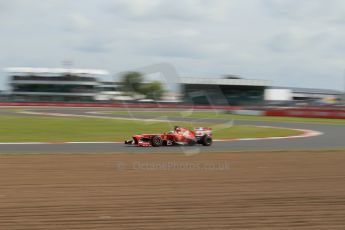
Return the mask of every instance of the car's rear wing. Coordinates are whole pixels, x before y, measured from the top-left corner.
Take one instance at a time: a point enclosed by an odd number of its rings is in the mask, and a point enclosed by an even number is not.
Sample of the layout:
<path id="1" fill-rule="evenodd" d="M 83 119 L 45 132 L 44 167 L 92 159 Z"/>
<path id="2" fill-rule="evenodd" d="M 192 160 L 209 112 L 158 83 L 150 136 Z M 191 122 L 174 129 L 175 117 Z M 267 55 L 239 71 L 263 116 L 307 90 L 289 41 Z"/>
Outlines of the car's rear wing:
<path id="1" fill-rule="evenodd" d="M 196 127 L 198 128 L 194 128 L 195 136 L 203 136 L 205 135 L 212 136 L 212 128 L 202 127 Z"/>

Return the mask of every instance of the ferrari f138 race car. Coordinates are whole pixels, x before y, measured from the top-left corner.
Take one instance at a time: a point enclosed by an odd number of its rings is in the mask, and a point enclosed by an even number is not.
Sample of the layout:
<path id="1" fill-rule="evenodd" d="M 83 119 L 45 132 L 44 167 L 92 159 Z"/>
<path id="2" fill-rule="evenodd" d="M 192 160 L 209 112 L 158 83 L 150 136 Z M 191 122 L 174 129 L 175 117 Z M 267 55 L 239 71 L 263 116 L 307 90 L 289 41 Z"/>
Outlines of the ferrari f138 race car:
<path id="1" fill-rule="evenodd" d="M 200 144 L 204 146 L 208 146 L 212 145 L 212 129 L 203 127 L 195 128 L 194 130 L 190 130 L 186 128 L 175 126 L 174 130 L 167 133 L 157 134 L 141 134 L 133 136 L 132 140 L 125 140 L 125 144 L 140 146 L 150 146 L 157 147 L 162 146 L 183 145 L 187 145 L 191 146 L 193 145 Z"/>

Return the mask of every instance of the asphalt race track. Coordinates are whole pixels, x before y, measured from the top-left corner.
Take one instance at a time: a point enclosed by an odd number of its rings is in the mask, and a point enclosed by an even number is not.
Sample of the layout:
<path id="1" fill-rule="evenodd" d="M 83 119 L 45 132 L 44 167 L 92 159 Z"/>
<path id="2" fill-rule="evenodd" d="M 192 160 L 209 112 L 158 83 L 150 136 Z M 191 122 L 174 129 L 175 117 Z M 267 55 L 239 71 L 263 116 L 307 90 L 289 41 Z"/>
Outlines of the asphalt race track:
<path id="1" fill-rule="evenodd" d="M 235 119 L 234 124 L 239 125 L 248 125 L 271 126 L 298 129 L 304 129 L 318 131 L 324 134 L 312 137 L 284 139 L 262 140 L 244 140 L 236 141 L 216 142 L 210 147 L 197 146 L 189 147 L 177 147 L 179 146 L 158 148 L 148 147 L 150 148 L 141 147 L 127 146 L 121 143 L 84 143 L 62 144 L 0 144 L 0 152 L 12 152 L 21 153 L 25 152 L 32 153 L 38 152 L 51 153 L 69 152 L 86 153 L 109 152 L 127 153 L 142 152 L 140 153 L 163 152 L 181 152 L 193 154 L 193 153 L 206 152 L 246 151 L 287 150 L 310 150 L 345 149 L 345 143 L 344 136 L 345 126 L 339 125 L 330 125 L 303 123 L 277 122 L 241 121 Z M 104 115 L 99 113 L 103 111 L 114 111 L 115 109 L 73 108 L 46 108 L 34 109 L 30 108 L 25 110 L 29 112 L 67 114 L 82 116 L 88 116 L 108 119 L 122 117 L 115 115 Z M 167 117 L 163 118 L 151 117 L 140 117 L 136 116 L 129 119 L 164 119 L 176 122 L 181 121 L 222 123 L 231 121 L 219 119 L 209 119 L 197 120 L 190 118 Z M 18 116 L 35 116 L 35 115 L 15 113 Z M 2 112 L 8 115 L 15 112 Z M 130 137 L 123 137 L 125 139 Z"/>

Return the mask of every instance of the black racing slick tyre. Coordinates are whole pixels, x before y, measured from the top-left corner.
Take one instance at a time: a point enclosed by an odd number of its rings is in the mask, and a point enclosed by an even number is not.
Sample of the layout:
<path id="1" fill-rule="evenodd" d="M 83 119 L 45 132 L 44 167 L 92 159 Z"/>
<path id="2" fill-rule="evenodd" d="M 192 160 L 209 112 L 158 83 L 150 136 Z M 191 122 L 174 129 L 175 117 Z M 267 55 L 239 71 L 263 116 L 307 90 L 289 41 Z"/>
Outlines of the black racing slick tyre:
<path id="1" fill-rule="evenodd" d="M 125 140 L 125 142 L 124 143 L 129 145 L 133 144 L 134 141 L 132 140 Z"/>
<path id="2" fill-rule="evenodd" d="M 208 146 L 212 145 L 212 143 L 213 141 L 211 136 L 206 135 L 205 134 L 202 138 L 201 142 L 203 146 Z"/>
<path id="3" fill-rule="evenodd" d="M 157 147 L 162 146 L 163 142 L 163 141 L 160 136 L 154 136 L 153 138 L 152 136 L 151 142 L 152 146 Z"/>

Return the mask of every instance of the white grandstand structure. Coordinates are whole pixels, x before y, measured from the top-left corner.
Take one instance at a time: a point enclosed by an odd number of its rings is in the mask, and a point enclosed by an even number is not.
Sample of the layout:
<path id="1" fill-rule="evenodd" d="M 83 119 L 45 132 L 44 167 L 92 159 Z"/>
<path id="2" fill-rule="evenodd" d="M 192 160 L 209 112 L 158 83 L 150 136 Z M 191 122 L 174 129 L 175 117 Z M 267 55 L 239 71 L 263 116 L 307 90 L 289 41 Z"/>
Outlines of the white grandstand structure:
<path id="1" fill-rule="evenodd" d="M 110 74 L 106 70 L 90 69 L 44 68 L 35 68 L 17 67 L 15 68 L 6 68 L 5 71 L 9 73 L 10 96 L 12 100 L 19 101 L 93 101 L 99 93 L 101 83 L 98 79 L 98 77 Z"/>

